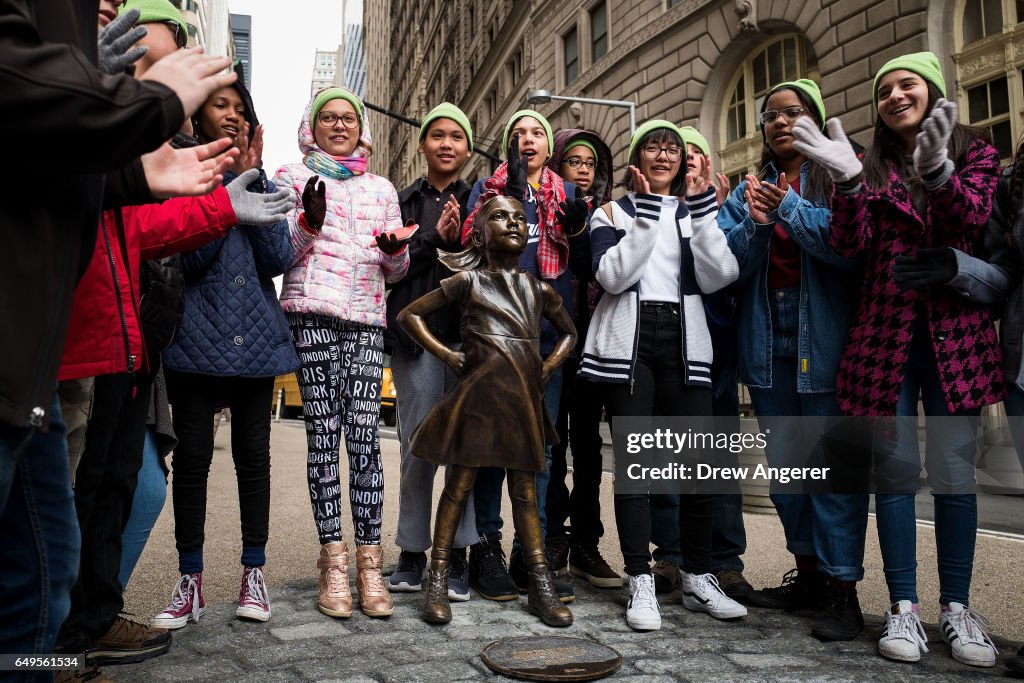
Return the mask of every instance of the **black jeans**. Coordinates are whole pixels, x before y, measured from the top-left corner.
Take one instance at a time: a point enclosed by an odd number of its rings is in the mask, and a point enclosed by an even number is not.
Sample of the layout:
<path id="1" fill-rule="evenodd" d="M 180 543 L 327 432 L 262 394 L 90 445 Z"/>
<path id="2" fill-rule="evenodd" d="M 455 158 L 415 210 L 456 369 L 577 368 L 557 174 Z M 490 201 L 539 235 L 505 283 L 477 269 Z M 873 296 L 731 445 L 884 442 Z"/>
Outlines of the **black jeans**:
<path id="1" fill-rule="evenodd" d="M 560 442 L 552 448 L 551 477 L 548 487 L 546 502 L 548 525 L 547 539 L 571 536 L 572 542 L 584 545 L 596 545 L 605 532 L 601 521 L 600 490 L 602 471 L 602 440 L 599 429 L 604 405 L 604 388 L 599 384 L 577 378 L 578 359 L 572 358 L 563 365 L 563 381 L 557 426 Z M 567 465 L 566 450 L 571 449 L 573 461 L 572 491 L 566 485 Z M 571 533 L 565 522 L 571 518 Z"/>
<path id="2" fill-rule="evenodd" d="M 85 448 L 78 466 L 75 481 L 75 500 L 82 541 L 80 572 L 72 592 L 71 611 L 64 623 L 58 641 L 64 651 L 70 651 L 105 634 L 123 609 L 122 589 L 119 578 L 123 531 L 131 510 L 142 457 L 152 377 L 116 374 L 96 377 L 92 417 L 88 425 Z"/>
<path id="3" fill-rule="evenodd" d="M 236 472 L 242 535 L 243 564 L 260 567 L 268 536 L 270 505 L 270 443 L 271 409 L 274 378 L 220 377 L 166 370 L 168 394 L 173 407 L 173 421 L 178 443 L 172 454 L 172 485 L 175 539 L 179 557 L 179 568 L 184 574 L 203 570 L 201 552 L 204 545 L 208 478 L 213 455 L 213 415 L 218 407 L 226 404 L 231 410 L 231 450 Z"/>
<path id="4" fill-rule="evenodd" d="M 608 409 L 614 423 L 616 416 L 710 416 L 712 409 L 712 392 L 710 388 L 690 387 L 685 384 L 685 365 L 682 356 L 682 333 L 678 308 L 641 306 L 637 355 L 632 385 L 611 385 L 607 397 Z M 616 494 L 615 499 L 616 521 L 626 572 L 632 576 L 650 572 L 650 547 L 651 531 L 650 500 L 648 495 Z M 710 571 L 710 555 L 713 530 L 713 495 L 680 495 L 680 540 L 684 572 L 701 574 Z"/>

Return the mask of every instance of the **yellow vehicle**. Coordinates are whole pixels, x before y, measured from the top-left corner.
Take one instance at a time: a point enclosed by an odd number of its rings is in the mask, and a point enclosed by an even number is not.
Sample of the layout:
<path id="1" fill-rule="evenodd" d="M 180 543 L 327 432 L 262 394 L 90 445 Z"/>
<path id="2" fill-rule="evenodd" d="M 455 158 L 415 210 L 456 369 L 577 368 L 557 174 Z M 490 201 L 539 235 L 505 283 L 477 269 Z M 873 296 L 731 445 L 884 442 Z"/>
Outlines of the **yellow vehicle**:
<path id="1" fill-rule="evenodd" d="M 280 402 L 280 416 L 284 418 L 293 419 L 302 417 L 302 399 L 295 372 L 276 377 L 273 397 L 272 410 L 277 411 Z M 380 418 L 386 426 L 395 426 L 397 422 L 397 399 L 390 366 L 390 356 L 385 355 L 382 384 Z"/>
<path id="2" fill-rule="evenodd" d="M 295 372 L 276 377 L 272 401 L 272 410 L 274 415 L 278 415 L 282 418 L 293 419 L 302 417 L 302 399 Z"/>
<path id="3" fill-rule="evenodd" d="M 397 399 L 395 387 L 390 366 L 390 356 L 385 355 L 382 384 L 380 417 L 386 426 L 395 426 L 397 423 Z"/>

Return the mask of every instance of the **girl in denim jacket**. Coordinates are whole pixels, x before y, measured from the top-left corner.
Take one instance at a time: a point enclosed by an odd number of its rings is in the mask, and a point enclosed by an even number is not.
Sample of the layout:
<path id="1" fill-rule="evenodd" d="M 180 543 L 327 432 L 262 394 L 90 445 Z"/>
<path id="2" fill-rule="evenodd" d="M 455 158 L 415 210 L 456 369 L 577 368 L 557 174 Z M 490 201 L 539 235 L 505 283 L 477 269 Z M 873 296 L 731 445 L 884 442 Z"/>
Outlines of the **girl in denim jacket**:
<path id="1" fill-rule="evenodd" d="M 840 256 L 828 245 L 832 182 L 825 168 L 794 148 L 793 127 L 800 120 L 821 128 L 826 117 L 818 85 L 805 79 L 774 86 L 764 101 L 760 115 L 764 140 L 761 174 L 747 176 L 720 208 L 718 223 L 739 263 L 737 332 L 738 336 L 740 379 L 748 386 L 761 431 L 771 430 L 766 452 L 770 464 L 795 465 L 794 458 L 803 458 L 819 450 L 820 437 L 811 426 L 822 423 L 801 418 L 841 415 L 835 396 L 835 377 L 845 334 L 854 310 L 859 268 L 857 260 Z M 783 525 L 788 549 L 795 557 L 796 569 L 787 574 L 780 586 L 753 593 L 748 599 L 759 606 L 791 610 L 832 607 L 813 628 L 818 637 L 847 640 L 857 635 L 863 625 L 854 585 L 863 578 L 863 556 L 867 495 L 771 494 Z"/>

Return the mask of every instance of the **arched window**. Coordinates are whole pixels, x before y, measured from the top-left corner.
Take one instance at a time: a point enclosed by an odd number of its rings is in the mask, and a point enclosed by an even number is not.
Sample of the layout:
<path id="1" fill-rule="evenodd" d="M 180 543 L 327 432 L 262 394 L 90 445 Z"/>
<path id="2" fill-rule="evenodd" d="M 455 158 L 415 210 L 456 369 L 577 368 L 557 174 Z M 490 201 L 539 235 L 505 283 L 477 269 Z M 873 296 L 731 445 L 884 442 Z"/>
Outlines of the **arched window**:
<path id="1" fill-rule="evenodd" d="M 1004 31 L 1004 27 L 1019 27 L 1019 22 L 1024 21 L 1024 0 L 960 0 L 957 4 L 957 52 L 952 56 L 957 66 L 958 99 L 962 121 L 987 130 L 1003 161 L 1008 161 L 1024 135 L 1024 52 L 1014 40 L 1018 30 Z"/>
<path id="2" fill-rule="evenodd" d="M 772 39 L 753 53 L 737 71 L 728 90 L 729 96 L 724 105 L 719 139 L 725 140 L 725 147 L 720 151 L 722 172 L 729 176 L 733 187 L 748 173 L 755 172 L 760 161 L 762 141 L 757 114 L 768 91 L 775 84 L 807 77 L 816 82 L 820 81 L 817 60 L 812 48 L 801 35 L 791 34 Z"/>
<path id="3" fill-rule="evenodd" d="M 1003 30 L 1004 25 L 1013 26 L 1024 18 L 1024 0 L 962 0 L 959 14 L 961 34 L 961 44 L 966 45 L 982 39 L 1000 34 Z"/>

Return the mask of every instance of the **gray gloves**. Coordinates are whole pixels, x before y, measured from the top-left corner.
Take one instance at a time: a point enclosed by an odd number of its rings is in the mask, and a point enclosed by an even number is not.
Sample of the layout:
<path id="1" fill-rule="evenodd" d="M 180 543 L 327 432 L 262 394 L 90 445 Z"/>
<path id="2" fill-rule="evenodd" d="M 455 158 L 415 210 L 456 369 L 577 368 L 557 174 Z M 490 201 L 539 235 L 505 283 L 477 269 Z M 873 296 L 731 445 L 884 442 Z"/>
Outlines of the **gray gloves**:
<path id="1" fill-rule="evenodd" d="M 922 177 L 932 174 L 944 167 L 947 161 L 947 147 L 949 139 L 957 122 L 957 108 L 956 104 L 940 97 L 935 103 L 931 111 L 922 123 L 916 138 L 916 145 L 913 155 L 913 160 L 915 172 Z"/>
<path id="2" fill-rule="evenodd" d="M 237 177 L 225 186 L 239 225 L 250 225 L 263 226 L 272 225 L 284 220 L 287 214 L 296 204 L 291 192 L 286 189 L 281 189 L 269 194 L 247 191 L 247 186 L 259 178 L 259 169 L 250 169 Z"/>
<path id="3" fill-rule="evenodd" d="M 98 32 L 98 66 L 101 72 L 111 75 L 124 73 L 126 69 L 148 52 L 148 46 L 131 47 L 149 33 L 145 26 L 134 26 L 141 13 L 136 7 L 118 17 Z"/>
<path id="4" fill-rule="evenodd" d="M 794 124 L 793 129 L 794 141 L 793 146 L 806 157 L 813 160 L 825 168 L 834 182 L 845 183 L 857 177 L 863 170 L 862 164 L 844 133 L 841 122 L 838 118 L 830 118 L 826 124 L 829 138 L 823 134 L 810 117 L 800 117 Z"/>

